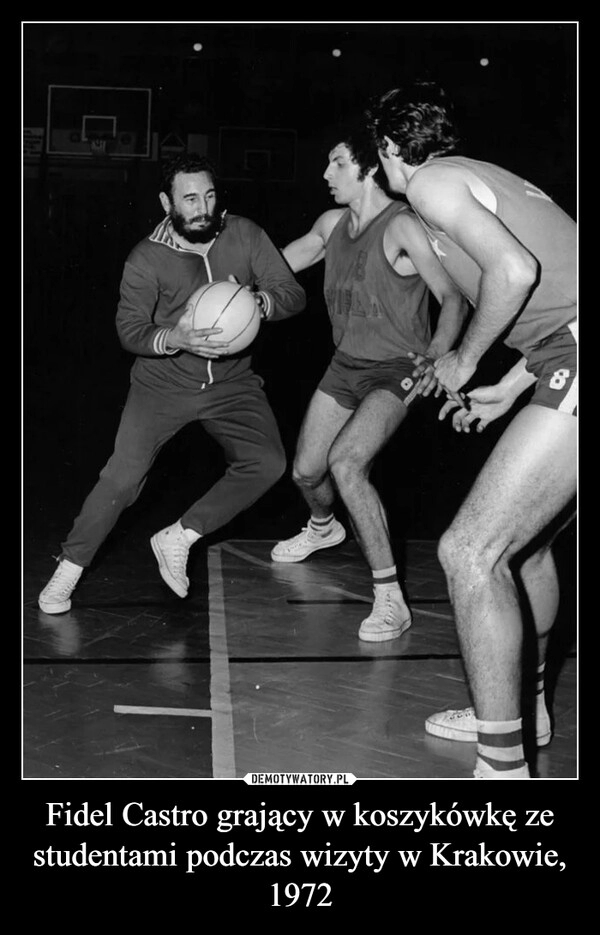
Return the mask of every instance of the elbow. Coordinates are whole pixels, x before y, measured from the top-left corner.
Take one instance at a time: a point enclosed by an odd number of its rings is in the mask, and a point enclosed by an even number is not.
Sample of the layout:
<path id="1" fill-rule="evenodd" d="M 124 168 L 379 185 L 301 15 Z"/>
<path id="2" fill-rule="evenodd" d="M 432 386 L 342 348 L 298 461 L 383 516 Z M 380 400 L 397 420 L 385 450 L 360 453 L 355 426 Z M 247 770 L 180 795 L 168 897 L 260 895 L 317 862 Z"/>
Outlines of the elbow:
<path id="1" fill-rule="evenodd" d="M 539 281 L 541 270 L 540 265 L 536 258 L 529 253 L 524 253 L 518 257 L 510 258 L 504 265 L 503 271 L 507 290 L 517 293 L 527 295 L 536 287 Z"/>
<path id="2" fill-rule="evenodd" d="M 131 351 L 131 347 L 126 334 L 121 328 L 117 327 L 117 336 L 120 344 L 123 349 L 127 351 Z"/>
<path id="3" fill-rule="evenodd" d="M 273 299 L 273 312 L 268 316 L 270 320 L 279 320 L 291 317 L 303 311 L 306 306 L 306 295 L 303 290 L 301 293 L 289 294 L 284 300 L 280 299 Z"/>
<path id="4" fill-rule="evenodd" d="M 306 292 L 303 288 L 299 288 L 289 306 L 290 310 L 290 314 L 297 314 L 301 312 L 305 309 L 307 302 Z"/>

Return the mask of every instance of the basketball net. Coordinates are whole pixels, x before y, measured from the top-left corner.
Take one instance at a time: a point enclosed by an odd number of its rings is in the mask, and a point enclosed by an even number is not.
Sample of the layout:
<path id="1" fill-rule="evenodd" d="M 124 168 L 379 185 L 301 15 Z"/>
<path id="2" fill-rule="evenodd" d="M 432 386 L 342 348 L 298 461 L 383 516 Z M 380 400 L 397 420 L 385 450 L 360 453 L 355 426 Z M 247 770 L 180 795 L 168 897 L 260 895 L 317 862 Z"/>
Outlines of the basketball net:
<path id="1" fill-rule="evenodd" d="M 107 156 L 107 139 L 94 138 L 96 139 L 89 139 L 90 151 L 93 158 L 103 158 Z"/>

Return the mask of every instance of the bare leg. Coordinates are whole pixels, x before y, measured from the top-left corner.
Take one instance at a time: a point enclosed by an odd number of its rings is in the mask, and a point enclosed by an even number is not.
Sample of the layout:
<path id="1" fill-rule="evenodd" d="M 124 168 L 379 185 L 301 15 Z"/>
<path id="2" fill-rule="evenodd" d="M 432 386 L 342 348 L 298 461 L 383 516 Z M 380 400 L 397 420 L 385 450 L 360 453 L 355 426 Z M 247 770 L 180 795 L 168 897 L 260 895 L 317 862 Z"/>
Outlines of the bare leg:
<path id="1" fill-rule="evenodd" d="M 317 518 L 325 518 L 331 513 L 335 498 L 335 492 L 328 473 L 328 455 L 332 444 L 341 429 L 353 414 L 352 410 L 342 407 L 330 396 L 320 390 L 316 390 L 309 405 L 301 427 L 293 469 L 293 478 L 311 511 L 311 515 Z"/>
<path id="2" fill-rule="evenodd" d="M 549 635 L 557 615 L 560 599 L 558 578 L 551 548 L 553 542 L 572 520 L 574 514 L 570 511 L 566 519 L 540 549 L 527 556 L 520 566 L 519 574 L 530 604 L 538 640 L 538 664 L 545 662 Z"/>
<path id="3" fill-rule="evenodd" d="M 525 701 L 524 718 L 529 709 L 529 700 L 534 700 L 535 732 L 538 746 L 545 746 L 552 739 L 552 724 L 547 705 L 546 676 L 545 668 L 550 632 L 557 617 L 560 599 L 558 576 L 551 547 L 558 534 L 571 522 L 574 514 L 570 506 L 560 518 L 560 524 L 554 522 L 555 532 L 541 548 L 536 548 L 537 542 L 530 543 L 526 550 L 526 558 L 521 562 L 518 573 L 527 597 L 537 638 L 535 668 L 535 692 L 532 697 L 528 694 Z M 525 678 L 527 655 L 524 652 L 523 671 Z"/>
<path id="4" fill-rule="evenodd" d="M 384 569 L 394 564 L 385 511 L 377 492 L 369 480 L 369 473 L 374 459 L 389 440 L 407 414 L 407 407 L 389 390 L 379 389 L 367 394 L 354 414 L 337 436 L 329 454 L 329 466 L 341 496 L 349 512 L 354 530 L 364 555 L 372 570 Z"/>
<path id="5" fill-rule="evenodd" d="M 520 717 L 522 623 L 515 583 L 508 563 L 565 508 L 576 492 L 576 421 L 572 416 L 531 404 L 519 412 L 496 446 L 452 524 L 440 542 L 439 555 L 447 576 L 463 656 L 478 719 L 490 721 L 509 721 Z M 554 584 L 549 595 L 543 592 L 544 582 L 554 581 L 549 560 L 531 557 L 526 566 L 524 583 L 533 605 L 534 617 L 542 631 L 556 610 Z"/>

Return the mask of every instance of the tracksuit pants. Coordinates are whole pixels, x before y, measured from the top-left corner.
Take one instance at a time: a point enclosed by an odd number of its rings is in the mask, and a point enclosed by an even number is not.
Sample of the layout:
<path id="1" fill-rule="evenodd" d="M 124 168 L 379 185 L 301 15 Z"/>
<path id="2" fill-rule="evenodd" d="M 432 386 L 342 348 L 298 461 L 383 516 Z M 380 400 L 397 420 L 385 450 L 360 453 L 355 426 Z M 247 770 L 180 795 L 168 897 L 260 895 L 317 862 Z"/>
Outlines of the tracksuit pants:
<path id="1" fill-rule="evenodd" d="M 169 395 L 153 392 L 135 383 L 131 386 L 116 437 L 114 452 L 100 474 L 98 482 L 86 499 L 62 548 L 62 557 L 84 567 L 88 565 L 125 508 L 134 503 L 143 488 L 147 474 L 162 447 L 177 431 L 190 422 L 198 421 L 223 450 L 227 463 L 226 472 L 209 491 L 189 507 L 181 518 L 182 525 L 205 535 L 219 528 L 250 506 L 281 477 L 285 469 L 285 456 L 276 421 L 263 390 L 261 377 L 251 372 L 233 380 L 214 383 L 193 393 L 178 390 Z"/>

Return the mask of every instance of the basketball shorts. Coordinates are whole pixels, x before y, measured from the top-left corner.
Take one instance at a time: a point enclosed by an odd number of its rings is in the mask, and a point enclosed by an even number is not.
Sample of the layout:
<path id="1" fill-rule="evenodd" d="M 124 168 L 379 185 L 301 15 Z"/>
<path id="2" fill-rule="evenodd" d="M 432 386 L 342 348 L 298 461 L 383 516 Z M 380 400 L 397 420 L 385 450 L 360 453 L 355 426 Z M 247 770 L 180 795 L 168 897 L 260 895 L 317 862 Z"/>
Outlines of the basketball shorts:
<path id="1" fill-rule="evenodd" d="M 547 407 L 577 416 L 578 390 L 577 355 L 578 322 L 576 320 L 560 328 L 534 346 L 528 358 L 526 369 L 538 378 L 530 403 Z"/>
<path id="2" fill-rule="evenodd" d="M 383 361 L 377 361 L 354 358 L 340 351 L 336 351 L 328 368 L 317 388 L 334 398 L 344 408 L 355 410 L 367 394 L 377 389 L 384 389 L 394 393 L 407 407 L 417 398 L 421 398 L 416 392 L 417 381 L 411 376 L 416 364 L 407 357 L 401 357 Z"/>

